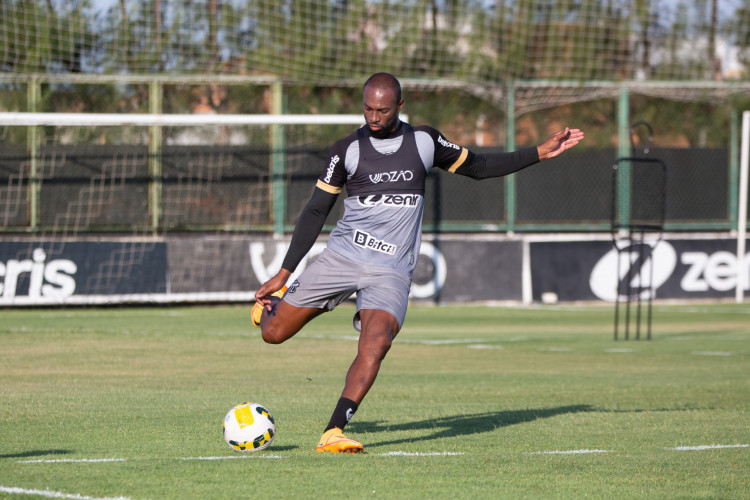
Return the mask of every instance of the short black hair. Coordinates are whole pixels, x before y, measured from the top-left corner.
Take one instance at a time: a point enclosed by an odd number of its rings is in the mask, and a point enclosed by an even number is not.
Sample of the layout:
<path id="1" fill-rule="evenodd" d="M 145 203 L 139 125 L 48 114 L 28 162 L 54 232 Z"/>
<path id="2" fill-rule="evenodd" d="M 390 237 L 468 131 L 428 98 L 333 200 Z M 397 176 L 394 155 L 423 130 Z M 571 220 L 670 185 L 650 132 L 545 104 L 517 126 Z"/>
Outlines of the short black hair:
<path id="1" fill-rule="evenodd" d="M 364 84 L 363 88 L 370 86 L 393 91 L 397 97 L 397 101 L 401 101 L 402 97 L 400 84 L 397 78 L 389 73 L 382 72 L 371 75 Z"/>

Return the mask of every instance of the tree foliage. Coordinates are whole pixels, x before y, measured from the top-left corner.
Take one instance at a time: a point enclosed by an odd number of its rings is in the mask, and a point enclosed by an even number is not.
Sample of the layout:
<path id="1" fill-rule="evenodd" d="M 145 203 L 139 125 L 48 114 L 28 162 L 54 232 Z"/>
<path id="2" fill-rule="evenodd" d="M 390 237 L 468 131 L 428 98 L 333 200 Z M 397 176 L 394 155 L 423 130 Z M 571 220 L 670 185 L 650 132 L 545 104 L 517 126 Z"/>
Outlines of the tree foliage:
<path id="1" fill-rule="evenodd" d="M 487 83 L 510 78 L 542 78 L 616 80 L 636 79 L 713 79 L 706 69 L 713 67 L 718 39 L 737 49 L 746 66 L 750 51 L 750 0 L 723 0 L 720 10 L 718 0 L 505 0 L 490 2 L 482 0 L 217 0 L 174 2 L 163 0 L 114 0 L 102 3 L 91 0 L 5 0 L 0 3 L 0 68 L 5 72 L 26 74 L 56 72 L 163 74 L 272 74 L 300 82 L 338 82 L 368 74 L 374 66 L 414 78 L 450 78 Z M 748 78 L 747 69 L 735 78 Z"/>

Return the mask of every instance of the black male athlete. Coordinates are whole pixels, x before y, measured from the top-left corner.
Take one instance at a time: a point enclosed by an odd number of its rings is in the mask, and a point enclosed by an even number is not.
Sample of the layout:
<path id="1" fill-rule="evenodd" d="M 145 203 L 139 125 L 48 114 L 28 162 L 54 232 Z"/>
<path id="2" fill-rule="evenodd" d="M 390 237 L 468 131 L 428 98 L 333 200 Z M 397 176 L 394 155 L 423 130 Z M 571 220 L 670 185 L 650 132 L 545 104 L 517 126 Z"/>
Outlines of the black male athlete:
<path id="1" fill-rule="evenodd" d="M 274 345 L 288 340 L 312 319 L 336 306 L 356 292 L 355 328 L 360 331 L 357 354 L 347 373 L 343 392 L 317 447 L 320 452 L 360 452 L 363 445 L 343 435 L 342 430 L 354 413 L 373 384 L 383 360 L 405 319 L 412 274 L 419 254 L 426 174 L 434 167 L 476 179 L 500 177 L 560 154 L 584 138 L 583 131 L 568 128 L 551 136 L 541 145 L 508 153 L 476 154 L 447 140 L 440 132 L 429 126 L 412 126 L 399 120 L 403 103 L 399 81 L 388 73 L 378 73 L 369 78 L 363 87 L 363 108 L 366 125 L 335 143 L 310 200 L 300 214 L 281 270 L 258 289 L 252 313 L 253 324 L 261 327 L 263 340 Z M 286 289 L 285 285 L 298 264 L 314 244 L 335 201 L 345 185 L 347 193 L 344 215 L 330 235 L 326 250 Z"/>

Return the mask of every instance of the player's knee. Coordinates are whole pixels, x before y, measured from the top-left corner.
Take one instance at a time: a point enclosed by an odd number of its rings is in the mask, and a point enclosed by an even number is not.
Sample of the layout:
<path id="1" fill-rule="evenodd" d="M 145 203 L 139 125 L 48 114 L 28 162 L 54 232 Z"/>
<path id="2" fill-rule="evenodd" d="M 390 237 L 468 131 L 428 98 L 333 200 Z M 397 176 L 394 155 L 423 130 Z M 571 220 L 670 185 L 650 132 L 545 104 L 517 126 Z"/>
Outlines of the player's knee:
<path id="1" fill-rule="evenodd" d="M 277 327 L 272 323 L 269 322 L 263 325 L 261 334 L 264 341 L 269 344 L 279 344 L 284 342 L 289 337 L 281 329 Z"/>
<path id="2" fill-rule="evenodd" d="M 380 343 L 380 356 L 381 360 L 385 357 L 388 351 L 390 350 L 392 343 L 392 342 L 389 335 L 387 338 L 383 339 Z"/>
<path id="3" fill-rule="evenodd" d="M 390 349 L 392 344 L 392 338 L 391 334 L 387 332 L 382 333 L 371 337 L 367 344 L 367 349 L 372 356 L 382 360 Z"/>

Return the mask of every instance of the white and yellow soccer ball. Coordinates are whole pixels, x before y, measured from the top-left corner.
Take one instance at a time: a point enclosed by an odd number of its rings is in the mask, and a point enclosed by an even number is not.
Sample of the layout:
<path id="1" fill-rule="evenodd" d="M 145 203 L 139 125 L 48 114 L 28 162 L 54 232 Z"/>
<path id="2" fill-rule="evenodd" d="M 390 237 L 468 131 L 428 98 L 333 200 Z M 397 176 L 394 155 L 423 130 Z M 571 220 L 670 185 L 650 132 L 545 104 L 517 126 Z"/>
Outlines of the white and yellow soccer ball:
<path id="1" fill-rule="evenodd" d="M 223 435 L 227 444 L 235 450 L 245 452 L 252 452 L 262 450 L 271 445 L 275 435 L 275 422 L 269 411 L 260 404 L 247 402 L 235 406 L 226 414 L 223 424 Z"/>

